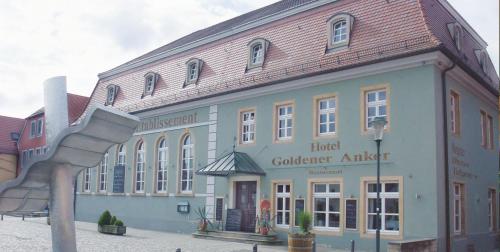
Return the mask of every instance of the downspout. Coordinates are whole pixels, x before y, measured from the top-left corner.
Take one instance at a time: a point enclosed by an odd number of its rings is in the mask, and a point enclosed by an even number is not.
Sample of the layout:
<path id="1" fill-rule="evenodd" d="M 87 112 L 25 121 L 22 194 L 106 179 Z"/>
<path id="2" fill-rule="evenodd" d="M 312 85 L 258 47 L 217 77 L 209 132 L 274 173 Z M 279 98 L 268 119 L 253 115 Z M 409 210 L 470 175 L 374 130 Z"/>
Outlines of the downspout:
<path id="1" fill-rule="evenodd" d="M 450 201 L 449 172 L 448 165 L 449 167 L 449 155 L 448 132 L 448 107 L 447 109 L 448 101 L 447 96 L 446 73 L 451 70 L 456 66 L 455 61 L 452 61 L 452 65 L 445 69 L 441 72 L 442 92 L 443 121 L 444 150 L 444 165 L 445 175 L 444 179 L 445 191 L 445 204 L 446 242 L 446 251 L 451 252 L 451 237 L 450 216 Z"/>

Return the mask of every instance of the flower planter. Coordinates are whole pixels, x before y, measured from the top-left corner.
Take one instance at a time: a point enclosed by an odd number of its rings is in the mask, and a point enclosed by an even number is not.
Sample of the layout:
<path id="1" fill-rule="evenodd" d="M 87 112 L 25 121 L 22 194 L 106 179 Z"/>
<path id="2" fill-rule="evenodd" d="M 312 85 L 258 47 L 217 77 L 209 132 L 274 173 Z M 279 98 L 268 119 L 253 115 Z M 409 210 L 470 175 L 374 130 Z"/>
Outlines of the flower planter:
<path id="1" fill-rule="evenodd" d="M 105 225 L 104 225 L 102 226 L 98 226 L 98 231 L 101 233 L 118 235 L 122 235 L 126 233 L 126 226 Z"/>
<path id="2" fill-rule="evenodd" d="M 313 242 L 315 239 L 315 235 L 313 234 L 288 234 L 288 252 L 312 252 L 313 250 Z"/>

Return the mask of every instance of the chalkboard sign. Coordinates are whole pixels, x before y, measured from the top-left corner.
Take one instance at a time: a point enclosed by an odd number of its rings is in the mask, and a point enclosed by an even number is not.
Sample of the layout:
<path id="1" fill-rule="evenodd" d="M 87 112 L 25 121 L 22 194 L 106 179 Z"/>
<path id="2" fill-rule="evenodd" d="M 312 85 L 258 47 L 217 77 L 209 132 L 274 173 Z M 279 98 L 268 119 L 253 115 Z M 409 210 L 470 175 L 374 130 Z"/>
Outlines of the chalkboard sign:
<path id="1" fill-rule="evenodd" d="M 113 193 L 124 193 L 124 189 L 125 173 L 125 166 L 123 165 L 118 165 L 114 167 L 113 186 Z"/>
<path id="2" fill-rule="evenodd" d="M 345 220 L 346 226 L 345 224 L 346 229 L 357 229 L 357 200 L 355 199 L 346 199 L 345 203 L 346 215 Z"/>
<path id="3" fill-rule="evenodd" d="M 216 214 L 215 212 L 216 221 L 220 221 L 222 220 L 223 210 L 223 198 L 217 198 L 216 201 Z"/>
<path id="4" fill-rule="evenodd" d="M 240 231 L 241 229 L 242 211 L 239 209 L 227 209 L 226 226 L 226 231 Z"/>
<path id="5" fill-rule="evenodd" d="M 304 199 L 296 199 L 295 202 L 295 226 L 299 226 L 299 214 L 304 211 Z"/>

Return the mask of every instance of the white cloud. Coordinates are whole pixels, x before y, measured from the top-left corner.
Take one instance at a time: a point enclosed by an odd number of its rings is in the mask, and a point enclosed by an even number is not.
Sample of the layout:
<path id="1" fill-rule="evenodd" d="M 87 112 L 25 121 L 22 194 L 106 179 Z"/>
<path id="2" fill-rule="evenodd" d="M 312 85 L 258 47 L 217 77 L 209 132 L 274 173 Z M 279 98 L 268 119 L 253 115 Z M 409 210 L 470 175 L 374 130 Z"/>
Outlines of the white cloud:
<path id="1" fill-rule="evenodd" d="M 43 1 L 33 0 L 20 1 L 9 0 L 1 2 L 0 15 L 0 115 L 25 117 L 43 105 L 43 97 L 42 82 L 49 77 L 57 75 L 68 75 L 68 92 L 89 96 L 97 80 L 97 73 L 105 71 L 192 32 L 275 2 L 275 0 L 188 0 L 178 1 L 150 0 L 138 1 L 132 0 L 82 1 L 48 0 Z M 498 0 L 475 1 L 473 5 L 469 0 L 450 0 L 453 5 L 488 42 L 490 55 L 498 70 Z M 490 8 L 478 2 L 492 4 Z"/>

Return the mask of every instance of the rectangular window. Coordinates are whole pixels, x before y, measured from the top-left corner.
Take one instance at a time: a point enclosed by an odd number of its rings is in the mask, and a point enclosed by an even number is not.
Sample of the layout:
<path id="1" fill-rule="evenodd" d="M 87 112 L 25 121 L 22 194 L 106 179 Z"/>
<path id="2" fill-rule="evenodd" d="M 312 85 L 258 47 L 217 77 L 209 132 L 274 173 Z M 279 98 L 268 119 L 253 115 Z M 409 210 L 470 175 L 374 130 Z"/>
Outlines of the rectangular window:
<path id="1" fill-rule="evenodd" d="M 295 210 L 294 214 L 295 218 L 294 223 L 295 226 L 299 226 L 299 219 L 300 213 L 304 212 L 305 208 L 305 199 L 301 198 L 295 200 Z"/>
<path id="2" fill-rule="evenodd" d="M 282 105 L 276 106 L 275 110 L 277 118 L 276 119 L 276 128 L 275 126 L 276 134 L 276 140 L 281 141 L 291 140 L 292 139 L 293 131 L 293 105 L 291 104 L 285 104 L 287 105 Z"/>
<path id="3" fill-rule="evenodd" d="M 104 157 L 100 164 L 99 175 L 99 192 L 106 192 L 107 188 L 107 182 L 108 164 L 108 154 L 107 152 L 104 156 Z"/>
<path id="4" fill-rule="evenodd" d="M 454 183 L 453 188 L 453 221 L 454 229 L 453 229 L 455 234 L 463 234 L 464 232 L 465 213 L 464 212 L 464 185 L 459 183 Z"/>
<path id="5" fill-rule="evenodd" d="M 340 226 L 341 215 L 340 208 L 341 210 L 340 203 L 341 198 L 340 193 L 340 184 L 336 183 L 313 183 L 312 185 L 313 193 L 312 197 L 313 209 L 313 228 L 319 230 L 339 230 Z"/>
<path id="6" fill-rule="evenodd" d="M 490 149 L 494 149 L 494 139 L 493 124 L 493 120 L 492 116 L 488 115 L 487 116 L 487 136 L 487 147 Z"/>
<path id="7" fill-rule="evenodd" d="M 42 149 L 43 148 L 39 147 L 35 149 L 35 155 L 38 156 L 42 154 Z"/>
<path id="8" fill-rule="evenodd" d="M 481 146 L 485 147 L 486 149 L 487 143 L 487 131 L 486 112 L 485 112 L 481 110 L 480 113 L 480 117 L 481 135 Z"/>
<path id="9" fill-rule="evenodd" d="M 33 158 L 34 153 L 34 149 L 29 149 L 29 156 L 28 154 L 29 158 L 29 159 Z"/>
<path id="10" fill-rule="evenodd" d="M 82 187 L 83 192 L 90 192 L 91 188 L 91 183 L 90 185 L 91 179 L 91 168 L 86 168 L 84 172 L 83 183 L 83 189 Z"/>
<path id="11" fill-rule="evenodd" d="M 44 146 L 43 149 L 43 154 L 46 154 L 48 151 L 48 146 Z"/>
<path id="12" fill-rule="evenodd" d="M 450 116 L 451 132 L 456 135 L 460 135 L 460 121 L 459 96 L 456 92 L 452 91 L 451 90 L 450 101 Z"/>
<path id="13" fill-rule="evenodd" d="M 291 213 L 291 196 L 290 192 L 291 186 L 290 184 L 276 184 L 275 187 L 275 203 L 274 201 L 275 207 L 275 222 L 276 226 L 281 227 L 287 227 L 290 225 Z"/>
<path id="14" fill-rule="evenodd" d="M 388 234 L 398 234 L 400 229 L 400 217 L 399 200 L 400 202 L 399 183 L 396 181 L 380 182 L 380 217 L 378 221 L 381 231 Z M 366 213 L 367 226 L 366 227 L 368 232 L 375 232 L 377 227 L 376 215 L 377 205 L 377 183 L 368 183 L 366 190 L 367 194 L 366 205 L 367 206 Z"/>
<path id="15" fill-rule="evenodd" d="M 383 117 L 387 119 L 386 89 L 381 89 L 367 92 L 365 96 L 366 105 L 365 109 L 366 117 L 366 124 L 365 126 L 368 130 L 374 126 L 372 124 L 374 119 L 377 117 Z"/>
<path id="16" fill-rule="evenodd" d="M 317 105 L 318 113 L 318 131 L 320 136 L 323 135 L 335 134 L 336 130 L 336 101 L 335 97 L 319 100 Z"/>
<path id="17" fill-rule="evenodd" d="M 36 128 L 36 135 L 37 137 L 41 137 L 43 133 L 43 118 L 39 118 L 37 121 Z"/>
<path id="18" fill-rule="evenodd" d="M 32 120 L 30 124 L 30 138 L 34 138 L 36 135 L 36 120 Z"/>
<path id="19" fill-rule="evenodd" d="M 254 143 L 255 141 L 255 133 L 256 127 L 255 114 L 256 116 L 255 110 L 250 110 L 252 111 L 245 111 L 240 113 L 241 121 L 240 138 L 240 142 L 241 144 L 245 144 Z"/>
<path id="20" fill-rule="evenodd" d="M 26 150 L 22 151 L 22 165 L 24 166 L 29 158 L 28 156 L 28 152 L 29 151 Z"/>
<path id="21" fill-rule="evenodd" d="M 497 218 L 495 214 L 496 212 L 496 190 L 494 189 L 489 189 L 488 192 L 488 213 L 489 227 L 489 231 L 492 232 L 497 230 L 496 227 Z"/>

